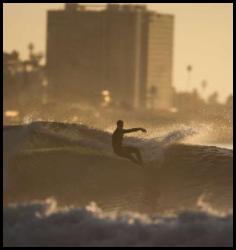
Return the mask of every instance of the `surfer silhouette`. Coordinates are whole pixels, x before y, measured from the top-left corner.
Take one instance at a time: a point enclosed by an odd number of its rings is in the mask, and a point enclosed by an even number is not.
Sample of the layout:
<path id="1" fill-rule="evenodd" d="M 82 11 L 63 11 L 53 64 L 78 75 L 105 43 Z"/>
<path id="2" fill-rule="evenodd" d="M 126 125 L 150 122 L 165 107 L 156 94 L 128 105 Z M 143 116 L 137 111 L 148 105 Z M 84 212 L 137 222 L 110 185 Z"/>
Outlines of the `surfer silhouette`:
<path id="1" fill-rule="evenodd" d="M 112 136 L 112 144 L 114 153 L 121 157 L 127 158 L 137 164 L 142 165 L 143 163 L 141 154 L 138 148 L 131 146 L 124 146 L 122 145 L 123 139 L 124 134 L 138 131 L 147 132 L 146 129 L 142 128 L 138 128 L 124 129 L 124 123 L 122 120 L 118 120 L 117 123 L 117 127 Z M 136 156 L 135 158 L 133 154 L 137 155 Z"/>

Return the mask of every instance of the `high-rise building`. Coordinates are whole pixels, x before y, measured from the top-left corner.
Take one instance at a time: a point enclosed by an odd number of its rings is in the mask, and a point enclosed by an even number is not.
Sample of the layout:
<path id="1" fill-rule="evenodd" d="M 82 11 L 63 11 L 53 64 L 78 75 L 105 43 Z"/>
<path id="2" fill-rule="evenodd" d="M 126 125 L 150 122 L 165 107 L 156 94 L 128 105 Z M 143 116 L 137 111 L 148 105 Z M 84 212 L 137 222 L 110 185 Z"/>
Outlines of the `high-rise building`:
<path id="1" fill-rule="evenodd" d="M 171 102 L 172 90 L 171 84 L 172 78 L 173 36 L 173 31 L 174 19 L 172 15 L 160 14 L 152 11 L 148 11 L 144 5 L 129 5 L 109 4 L 102 9 L 88 9 L 87 6 L 79 4 L 66 4 L 65 10 L 54 10 L 48 12 L 47 35 L 47 65 L 49 85 L 52 93 L 52 97 L 67 101 L 80 101 L 87 100 L 96 103 L 100 100 L 102 91 L 107 89 L 114 103 L 124 104 L 135 107 L 152 107 L 162 109 L 168 109 L 172 106 Z"/>

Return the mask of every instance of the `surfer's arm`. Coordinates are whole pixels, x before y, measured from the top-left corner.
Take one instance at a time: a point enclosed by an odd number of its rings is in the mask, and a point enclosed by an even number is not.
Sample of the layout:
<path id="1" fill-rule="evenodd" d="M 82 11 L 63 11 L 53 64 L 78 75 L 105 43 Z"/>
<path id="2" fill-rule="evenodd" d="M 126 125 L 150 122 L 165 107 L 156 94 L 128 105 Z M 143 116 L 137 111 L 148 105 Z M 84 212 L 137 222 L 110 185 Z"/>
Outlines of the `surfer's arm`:
<path id="1" fill-rule="evenodd" d="M 130 133 L 139 131 L 146 132 L 146 130 L 142 128 L 134 128 L 130 129 L 123 129 L 123 133 Z"/>

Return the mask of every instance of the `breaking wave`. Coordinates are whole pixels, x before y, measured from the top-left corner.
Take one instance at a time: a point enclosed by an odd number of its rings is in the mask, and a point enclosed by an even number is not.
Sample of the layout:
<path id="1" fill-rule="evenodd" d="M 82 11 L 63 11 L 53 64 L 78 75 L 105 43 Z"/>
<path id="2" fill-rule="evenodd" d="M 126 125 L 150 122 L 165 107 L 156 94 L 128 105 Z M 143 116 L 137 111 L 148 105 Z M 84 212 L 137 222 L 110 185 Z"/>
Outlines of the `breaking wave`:
<path id="1" fill-rule="evenodd" d="M 85 125 L 42 122 L 36 122 L 29 125 L 4 128 L 4 169 L 5 177 L 4 200 L 5 204 L 12 202 L 28 202 L 34 199 L 45 199 L 52 196 L 62 205 L 71 205 L 84 206 L 94 200 L 103 210 L 125 210 L 143 212 L 150 214 L 163 213 L 185 209 L 196 209 L 197 199 L 204 194 L 205 200 L 220 211 L 228 211 L 232 209 L 232 193 L 233 179 L 232 150 L 208 146 L 186 145 L 177 143 L 185 138 L 194 135 L 195 131 L 188 128 L 173 131 L 167 134 L 160 140 L 155 137 L 148 138 L 126 137 L 125 142 L 139 147 L 144 157 L 145 164 L 142 168 L 125 159 L 120 158 L 114 155 L 111 149 L 111 133 L 87 127 Z"/>
<path id="2" fill-rule="evenodd" d="M 99 246 L 166 246 L 184 246 L 210 246 L 212 247 L 233 246 L 233 224 L 232 215 L 223 215 L 215 214 L 205 211 L 197 211 L 193 212 L 189 211 L 182 212 L 173 216 L 149 216 L 135 213 L 106 213 L 100 209 L 93 203 L 84 208 L 66 207 L 62 208 L 57 206 L 56 200 L 51 199 L 44 201 L 40 201 L 17 205 L 12 205 L 4 209 L 3 244 L 6 247 L 12 246 L 23 247 L 52 247 Z"/>

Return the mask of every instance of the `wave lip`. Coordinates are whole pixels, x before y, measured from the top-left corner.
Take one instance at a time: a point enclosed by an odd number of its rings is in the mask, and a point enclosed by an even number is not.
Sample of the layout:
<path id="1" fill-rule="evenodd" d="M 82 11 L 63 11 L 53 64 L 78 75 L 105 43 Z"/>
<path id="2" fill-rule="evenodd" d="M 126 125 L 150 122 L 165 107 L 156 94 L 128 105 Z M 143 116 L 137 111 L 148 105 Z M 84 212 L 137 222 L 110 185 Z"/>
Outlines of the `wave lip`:
<path id="1" fill-rule="evenodd" d="M 166 246 L 207 246 L 216 247 L 233 245 L 233 231 L 232 214 L 222 216 L 205 212 L 201 212 L 185 211 L 174 216 L 166 217 L 155 216 L 151 217 L 144 215 L 130 213 L 116 214 L 107 214 L 93 204 L 84 208 L 59 208 L 54 199 L 48 199 L 47 201 L 35 202 L 24 204 L 12 205 L 4 208 L 3 241 L 3 246 L 27 246 L 39 247 L 72 246 Z"/>

